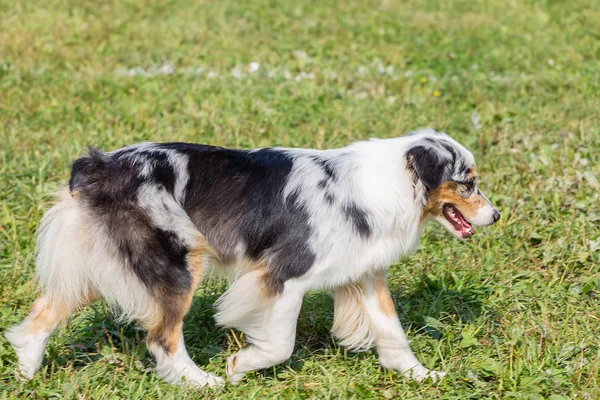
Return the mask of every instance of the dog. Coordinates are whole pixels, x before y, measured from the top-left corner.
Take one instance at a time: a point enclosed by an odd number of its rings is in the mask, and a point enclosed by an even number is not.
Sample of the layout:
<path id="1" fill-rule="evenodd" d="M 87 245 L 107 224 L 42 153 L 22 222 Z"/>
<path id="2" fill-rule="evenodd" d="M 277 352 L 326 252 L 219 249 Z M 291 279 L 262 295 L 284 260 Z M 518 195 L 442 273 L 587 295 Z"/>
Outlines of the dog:
<path id="1" fill-rule="evenodd" d="M 74 311 L 102 297 L 117 308 L 121 319 L 136 320 L 147 332 L 147 347 L 156 359 L 156 374 L 166 382 L 201 387 L 222 385 L 226 380 L 200 369 L 187 354 L 182 333 L 183 320 L 204 272 L 211 267 L 230 274 L 232 284 L 216 303 L 216 323 L 244 331 L 249 345 L 226 359 L 227 381 L 237 384 L 247 372 L 280 364 L 291 356 L 295 342 L 296 324 L 304 293 L 313 290 L 331 290 L 334 297 L 334 320 L 332 331 L 342 345 L 357 352 L 376 347 L 381 365 L 417 380 L 442 378 L 446 373 L 426 369 L 414 355 L 400 323 L 386 281 L 386 268 L 416 248 L 425 220 L 435 220 L 460 240 L 474 235 L 473 226 L 490 226 L 500 218 L 499 212 L 478 188 L 474 155 L 446 134 L 423 128 L 400 138 L 363 140 L 338 149 L 322 150 L 275 148 L 240 150 L 186 143 L 143 143 L 106 153 L 89 147 L 89 153 L 73 162 L 70 180 L 59 201 L 42 217 L 36 249 L 36 275 L 42 291 L 25 320 L 4 333 L 16 352 L 21 375 L 30 379 L 40 367 L 48 339 L 59 323 L 66 321 Z"/>

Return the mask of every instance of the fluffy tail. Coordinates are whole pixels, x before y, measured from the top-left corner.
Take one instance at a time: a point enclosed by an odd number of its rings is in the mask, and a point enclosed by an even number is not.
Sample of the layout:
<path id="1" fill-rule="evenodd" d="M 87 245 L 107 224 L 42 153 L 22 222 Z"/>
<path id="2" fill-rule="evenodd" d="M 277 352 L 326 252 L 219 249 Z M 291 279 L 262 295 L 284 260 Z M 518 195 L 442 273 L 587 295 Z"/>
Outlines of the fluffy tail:
<path id="1" fill-rule="evenodd" d="M 44 216 L 41 222 L 36 250 L 37 277 L 45 293 L 33 303 L 30 313 L 24 321 L 8 329 L 4 334 L 14 348 L 17 355 L 20 371 L 24 377 L 30 379 L 41 366 L 45 347 L 50 336 L 59 323 L 65 321 L 74 310 L 90 298 L 89 280 L 85 273 L 87 239 L 82 211 L 76 200 L 66 190 L 60 201 L 49 211 Z"/>
<path id="2" fill-rule="evenodd" d="M 61 200 L 44 215 L 40 223 L 36 251 L 36 276 L 47 300 L 52 304 L 58 305 L 72 310 L 76 308 L 86 299 L 90 298 L 90 277 L 86 275 L 89 270 L 86 264 L 90 262 L 90 253 L 93 247 L 90 238 L 93 233 L 83 210 L 77 200 L 65 189 L 61 196 Z"/>

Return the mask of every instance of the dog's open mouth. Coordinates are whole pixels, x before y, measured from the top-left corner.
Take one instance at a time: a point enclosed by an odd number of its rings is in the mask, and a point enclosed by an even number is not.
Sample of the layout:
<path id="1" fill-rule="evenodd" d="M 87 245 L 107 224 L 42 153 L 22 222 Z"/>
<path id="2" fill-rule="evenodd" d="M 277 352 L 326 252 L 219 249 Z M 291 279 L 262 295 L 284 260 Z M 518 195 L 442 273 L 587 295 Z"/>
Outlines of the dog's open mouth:
<path id="1" fill-rule="evenodd" d="M 450 204 L 446 204 L 443 208 L 443 213 L 445 217 L 452 225 L 457 233 L 463 238 L 467 238 L 475 234 L 475 232 L 472 226 L 456 208 Z"/>

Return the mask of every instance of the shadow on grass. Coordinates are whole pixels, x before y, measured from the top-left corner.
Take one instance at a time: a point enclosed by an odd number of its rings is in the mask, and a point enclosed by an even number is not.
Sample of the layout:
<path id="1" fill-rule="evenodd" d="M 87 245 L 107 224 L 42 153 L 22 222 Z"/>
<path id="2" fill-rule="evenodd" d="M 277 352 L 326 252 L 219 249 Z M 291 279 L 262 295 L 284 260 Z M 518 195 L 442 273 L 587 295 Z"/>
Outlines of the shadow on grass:
<path id="1" fill-rule="evenodd" d="M 62 346 L 52 346 L 45 363 L 55 363 L 59 368 L 70 364 L 79 368 L 107 357 L 115 357 L 115 353 L 137 355 L 146 368 L 154 366 L 154 362 L 149 355 L 145 345 L 146 332 L 142 330 L 134 323 L 118 324 L 102 302 L 90 307 L 93 312 L 86 311 L 83 317 L 77 317 L 75 323 L 79 328 L 72 334 L 61 340 Z M 391 285 L 390 289 L 395 300 L 397 312 L 405 330 L 410 330 L 413 335 L 428 335 L 435 339 L 441 339 L 442 334 L 436 327 L 431 325 L 429 317 L 447 324 L 473 322 L 481 313 L 481 299 L 486 297 L 488 290 L 482 286 L 471 285 L 466 289 L 457 290 L 447 286 L 443 279 L 435 280 L 423 275 L 412 288 Z M 272 376 L 286 367 L 300 372 L 307 357 L 337 353 L 339 349 L 330 332 L 333 321 L 333 299 L 328 293 L 316 292 L 306 295 L 298 322 L 296 346 L 292 359 L 278 368 L 262 371 L 263 376 Z M 209 363 L 211 358 L 228 351 L 228 330 L 215 326 L 213 305 L 222 292 L 216 292 L 196 296 L 184 323 L 185 340 L 189 354 L 200 367 Z M 348 357 L 368 357 L 370 353 L 348 353 Z"/>
<path id="2" fill-rule="evenodd" d="M 129 362 L 126 358 L 132 355 L 141 361 L 144 369 L 154 367 L 154 361 L 147 350 L 145 341 L 147 334 L 136 322 L 124 323 L 118 322 L 104 302 L 99 302 L 85 308 L 82 312 L 76 315 L 69 324 L 70 333 L 66 333 L 61 328 L 56 332 L 50 344 L 43 364 L 54 364 L 58 367 L 62 368 L 72 365 L 76 370 L 104 359 L 111 364 L 117 364 Z M 226 340 L 226 331 L 216 326 L 214 322 L 213 304 L 221 293 L 196 296 L 189 312 L 184 321 L 184 336 L 188 352 L 200 366 L 208 364 L 211 358 L 227 349 Z"/>
<path id="3" fill-rule="evenodd" d="M 431 326 L 424 317 L 429 317 L 447 323 L 470 323 L 477 319 L 482 313 L 482 302 L 488 295 L 491 288 L 487 286 L 470 283 L 459 289 L 448 283 L 452 279 L 439 278 L 422 275 L 412 289 L 408 290 L 402 287 L 392 287 L 391 292 L 396 301 L 396 307 L 400 319 L 404 327 L 413 331 L 419 331 L 425 328 L 427 333 L 433 332 L 426 329 Z M 430 335 L 437 339 L 437 335 Z"/>

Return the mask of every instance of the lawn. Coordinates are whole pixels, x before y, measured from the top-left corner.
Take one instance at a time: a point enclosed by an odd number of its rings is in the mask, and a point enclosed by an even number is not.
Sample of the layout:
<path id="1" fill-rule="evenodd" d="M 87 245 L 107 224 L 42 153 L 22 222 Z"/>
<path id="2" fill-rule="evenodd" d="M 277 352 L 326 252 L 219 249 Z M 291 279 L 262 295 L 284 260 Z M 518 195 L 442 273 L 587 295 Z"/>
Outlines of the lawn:
<path id="1" fill-rule="evenodd" d="M 250 374 L 241 385 L 214 391 L 169 386 L 156 379 L 144 342 L 145 333 L 132 324 L 116 324 L 102 302 L 81 311 L 50 340 L 42 370 L 28 383 L 14 377 L 15 355 L 6 340 L 0 335 L 0 398 L 305 398 L 447 398 L 596 399 L 600 397 L 600 6 L 596 0 L 555 1 L 455 0 L 363 1 L 152 1 L 0 0 L 0 332 L 25 317 L 37 290 L 33 283 L 35 230 L 41 216 L 51 203 L 50 193 L 67 180 L 71 161 L 90 144 L 108 150 L 140 141 L 189 141 L 244 148 L 271 146 L 332 148 L 370 137 L 393 137 L 427 125 L 447 132 L 474 151 L 483 190 L 504 215 L 495 226 L 479 230 L 472 240 L 460 243 L 436 225 L 427 227 L 419 251 L 390 268 L 389 281 L 398 312 L 417 356 L 427 367 L 449 372 L 441 383 L 405 381 L 400 374 L 381 369 L 374 351 L 356 355 L 338 346 L 329 333 L 334 307 L 327 292 L 307 295 L 300 318 L 295 352 L 287 364 Z M 199 289 L 184 328 L 189 352 L 201 367 L 224 376 L 224 359 L 244 341 L 238 333 L 214 327 L 212 303 L 225 290 L 225 283 L 212 278 Z"/>

